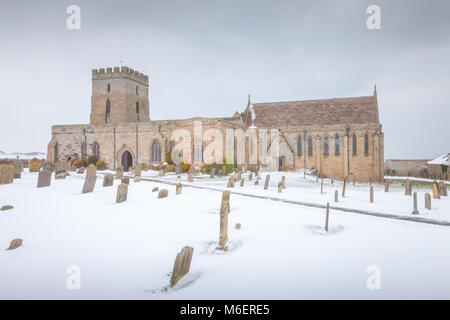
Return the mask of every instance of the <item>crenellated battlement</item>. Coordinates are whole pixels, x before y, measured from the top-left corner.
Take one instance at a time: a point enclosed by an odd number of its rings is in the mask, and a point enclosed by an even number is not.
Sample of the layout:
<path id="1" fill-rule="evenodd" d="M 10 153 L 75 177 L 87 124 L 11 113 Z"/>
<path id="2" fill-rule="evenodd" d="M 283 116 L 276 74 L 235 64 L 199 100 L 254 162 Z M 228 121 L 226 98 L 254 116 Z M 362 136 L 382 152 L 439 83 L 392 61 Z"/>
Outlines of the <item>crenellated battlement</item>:
<path id="1" fill-rule="evenodd" d="M 107 68 L 92 69 L 92 80 L 100 80 L 109 79 L 126 78 L 131 79 L 139 82 L 147 86 L 149 85 L 149 77 L 146 75 L 126 66 L 121 67 Z"/>

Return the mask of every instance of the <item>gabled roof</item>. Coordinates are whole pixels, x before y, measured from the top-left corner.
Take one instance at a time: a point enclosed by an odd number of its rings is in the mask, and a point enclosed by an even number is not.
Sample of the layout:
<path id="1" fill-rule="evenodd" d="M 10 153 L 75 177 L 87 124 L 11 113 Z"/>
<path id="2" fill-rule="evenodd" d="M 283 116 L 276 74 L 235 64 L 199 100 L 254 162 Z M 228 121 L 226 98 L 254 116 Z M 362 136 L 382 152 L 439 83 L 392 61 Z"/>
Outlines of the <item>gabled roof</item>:
<path id="1" fill-rule="evenodd" d="M 315 100 L 265 103 L 254 103 L 253 105 L 255 126 L 268 128 L 273 127 L 292 127 L 303 126 L 326 125 L 367 124 L 379 124 L 376 92 L 374 96 Z"/>

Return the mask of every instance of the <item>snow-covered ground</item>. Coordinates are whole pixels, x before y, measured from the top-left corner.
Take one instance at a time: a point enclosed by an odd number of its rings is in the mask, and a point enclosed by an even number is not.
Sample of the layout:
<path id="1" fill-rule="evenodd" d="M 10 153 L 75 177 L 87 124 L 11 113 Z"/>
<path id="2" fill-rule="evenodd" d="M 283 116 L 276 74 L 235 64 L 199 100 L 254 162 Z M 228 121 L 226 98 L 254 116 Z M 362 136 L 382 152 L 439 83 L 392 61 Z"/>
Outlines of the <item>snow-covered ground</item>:
<path id="1" fill-rule="evenodd" d="M 322 231 L 326 212 L 321 209 L 231 194 L 229 224 L 230 251 L 222 255 L 214 250 L 219 236 L 219 210 L 221 192 L 184 187 L 181 195 L 175 195 L 175 186 L 152 182 L 130 183 L 127 202 L 115 204 L 117 180 L 113 187 L 102 188 L 103 176 L 99 173 L 94 193 L 81 194 L 84 176 L 73 173 L 65 180 L 52 180 L 52 187 L 36 189 L 37 173 L 25 173 L 11 185 L 0 185 L 0 206 L 10 204 L 14 209 L 0 212 L 0 246 L 6 249 L 13 238 L 23 238 L 23 246 L 12 251 L 0 250 L 0 298 L 50 298 L 73 299 L 91 298 L 158 299 L 330 299 L 450 298 L 450 279 L 447 275 L 450 267 L 450 227 L 380 218 L 331 210 L 329 234 Z M 287 189 L 280 195 L 276 190 L 276 185 L 283 173 L 272 173 L 270 190 L 263 190 L 265 172 L 259 185 L 235 186 L 235 191 L 333 204 L 334 189 L 341 189 L 341 183 L 324 183 L 325 194 L 320 195 L 320 185 L 311 177 L 305 178 L 295 173 L 287 174 Z M 403 188 L 392 186 L 389 194 L 384 194 L 382 186 L 376 185 L 375 204 L 370 204 L 367 184 L 348 187 L 348 197 L 340 200 L 339 205 L 398 214 L 411 214 L 412 198 L 403 196 Z M 182 282 L 193 281 L 179 290 L 160 291 L 168 284 L 176 254 L 186 245 L 194 247 L 191 271 Z M 81 290 L 69 290 L 66 283 L 70 275 L 66 273 L 69 266 L 79 266 L 81 273 Z M 449 197 L 432 201 L 433 209 L 426 217 L 449 215 Z M 225 189 L 226 178 L 211 179 L 204 175 L 191 184 Z M 370 276 L 367 271 L 371 265 L 380 269 L 380 289 L 369 290 L 366 283 Z M 169 197 L 161 200 L 151 190 L 156 186 L 169 189 Z M 422 193 L 430 190 L 415 190 L 420 193 L 419 212 L 424 215 Z M 158 179 L 177 180 L 173 174 Z M 185 173 L 181 179 L 183 184 L 188 185 Z M 155 176 L 156 172 L 147 172 L 142 176 Z M 237 222 L 242 224 L 241 231 L 234 228 Z"/>

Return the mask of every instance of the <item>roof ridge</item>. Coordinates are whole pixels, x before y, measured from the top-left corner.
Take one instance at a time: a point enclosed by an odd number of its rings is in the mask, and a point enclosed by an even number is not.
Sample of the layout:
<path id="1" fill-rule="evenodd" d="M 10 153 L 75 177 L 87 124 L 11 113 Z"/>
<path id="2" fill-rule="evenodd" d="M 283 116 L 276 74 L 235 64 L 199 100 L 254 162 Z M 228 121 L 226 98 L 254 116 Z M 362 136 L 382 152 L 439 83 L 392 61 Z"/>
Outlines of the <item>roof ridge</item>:
<path id="1" fill-rule="evenodd" d="M 320 99 L 300 100 L 299 100 L 279 101 L 255 103 L 252 103 L 252 105 L 275 104 L 287 103 L 302 102 L 309 102 L 328 101 L 338 100 L 349 99 L 353 99 L 370 98 L 374 98 L 374 96 L 357 96 L 355 97 L 348 97 L 332 98 Z"/>

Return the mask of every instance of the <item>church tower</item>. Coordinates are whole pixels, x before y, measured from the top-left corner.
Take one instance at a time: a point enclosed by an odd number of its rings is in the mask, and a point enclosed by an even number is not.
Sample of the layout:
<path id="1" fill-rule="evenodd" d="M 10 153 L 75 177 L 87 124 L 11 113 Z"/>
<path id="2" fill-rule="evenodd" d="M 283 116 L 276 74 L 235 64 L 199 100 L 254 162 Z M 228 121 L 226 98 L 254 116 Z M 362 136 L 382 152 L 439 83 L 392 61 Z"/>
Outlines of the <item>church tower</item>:
<path id="1" fill-rule="evenodd" d="M 148 96 L 149 90 L 149 81 L 148 76 L 125 66 L 122 67 L 106 68 L 106 73 L 104 68 L 96 69 L 92 69 L 92 88 L 91 107 L 90 124 L 146 122 L 150 121 L 149 112 L 149 100 Z"/>

